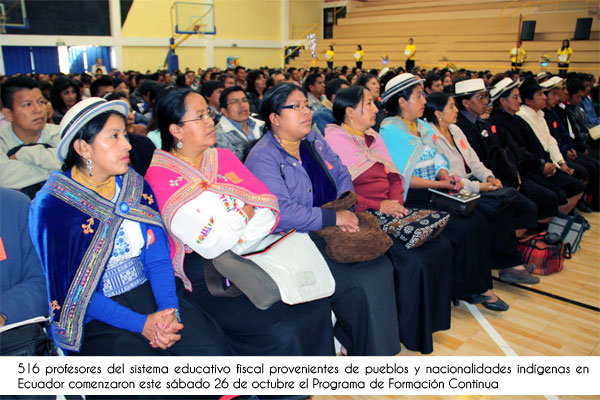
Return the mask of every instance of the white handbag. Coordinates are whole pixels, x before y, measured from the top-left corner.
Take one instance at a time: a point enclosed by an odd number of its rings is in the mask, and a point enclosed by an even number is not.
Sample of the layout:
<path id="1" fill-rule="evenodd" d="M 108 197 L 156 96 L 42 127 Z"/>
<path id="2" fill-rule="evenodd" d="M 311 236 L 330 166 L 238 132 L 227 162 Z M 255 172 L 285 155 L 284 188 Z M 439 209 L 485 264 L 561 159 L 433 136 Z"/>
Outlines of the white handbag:
<path id="1" fill-rule="evenodd" d="M 250 248 L 246 248 L 241 256 L 252 261 L 262 268 L 275 282 L 279 289 L 282 301 L 287 304 L 293 305 L 331 296 L 335 290 L 335 281 L 325 260 L 307 233 L 299 233 L 293 230 L 284 235 L 278 234 L 269 235 Z"/>

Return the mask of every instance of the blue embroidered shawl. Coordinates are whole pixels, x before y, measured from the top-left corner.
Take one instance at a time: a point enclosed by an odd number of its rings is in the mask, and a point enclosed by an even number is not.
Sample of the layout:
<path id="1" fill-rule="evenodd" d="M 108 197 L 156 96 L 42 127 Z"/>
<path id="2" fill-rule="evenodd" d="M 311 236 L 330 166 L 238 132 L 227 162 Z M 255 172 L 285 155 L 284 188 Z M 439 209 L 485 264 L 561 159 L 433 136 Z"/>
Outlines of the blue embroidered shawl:
<path id="1" fill-rule="evenodd" d="M 417 119 L 417 131 L 421 137 L 419 138 L 410 133 L 409 129 L 401 118 L 397 117 L 389 117 L 383 120 L 379 134 L 385 143 L 392 160 L 407 183 L 406 189 L 404 192 L 404 200 L 406 198 L 414 170 L 422 155 L 427 144 L 437 150 L 437 136 L 431 126 L 425 121 Z"/>
<path id="2" fill-rule="evenodd" d="M 39 256 L 47 278 L 48 291 L 51 302 L 51 335 L 60 347 L 73 351 L 79 351 L 82 343 L 84 322 L 86 311 L 93 294 L 101 280 L 104 269 L 111 255 L 115 237 L 123 219 L 127 219 L 164 228 L 150 187 L 139 174 L 131 169 L 122 177 L 121 190 L 115 204 L 103 198 L 93 191 L 81 185 L 70 178 L 70 173 L 53 173 L 36 196 L 30 208 L 30 231 L 33 243 Z"/>

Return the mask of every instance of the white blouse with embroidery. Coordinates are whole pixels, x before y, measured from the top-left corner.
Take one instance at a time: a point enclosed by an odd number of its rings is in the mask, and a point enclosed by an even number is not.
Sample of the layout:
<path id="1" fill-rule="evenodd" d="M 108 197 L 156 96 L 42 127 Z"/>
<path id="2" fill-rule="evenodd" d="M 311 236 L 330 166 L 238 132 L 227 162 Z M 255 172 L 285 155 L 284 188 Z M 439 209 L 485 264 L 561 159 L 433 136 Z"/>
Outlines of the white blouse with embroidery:
<path id="1" fill-rule="evenodd" d="M 243 201 L 228 195 L 223 195 L 208 191 L 204 191 L 203 193 L 185 204 L 173 216 L 171 224 L 171 232 L 193 250 L 205 258 L 212 259 L 226 251 L 231 250 L 237 253 L 248 247 L 249 243 L 258 242 L 270 233 L 276 222 L 276 217 L 269 208 L 255 207 L 253 217 L 249 222 L 242 208 L 245 204 Z"/>
<path id="2" fill-rule="evenodd" d="M 108 297 L 112 297 L 131 290 L 147 281 L 142 270 L 143 268 L 138 259 L 141 253 L 145 243 L 140 224 L 135 221 L 124 219 L 121 223 L 114 241 L 113 250 L 102 277 L 102 286 L 104 295 Z M 111 201 L 116 202 L 120 192 L 120 188 L 117 184 L 115 194 Z"/>

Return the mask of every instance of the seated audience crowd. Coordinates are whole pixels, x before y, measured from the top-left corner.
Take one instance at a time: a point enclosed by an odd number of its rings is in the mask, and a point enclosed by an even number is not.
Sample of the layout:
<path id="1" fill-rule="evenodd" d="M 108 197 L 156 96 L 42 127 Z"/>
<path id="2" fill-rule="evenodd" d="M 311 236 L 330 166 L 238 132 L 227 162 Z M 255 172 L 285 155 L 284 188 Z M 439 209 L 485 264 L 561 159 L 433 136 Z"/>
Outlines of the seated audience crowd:
<path id="1" fill-rule="evenodd" d="M 344 355 L 396 355 L 403 347 L 426 354 L 433 351 L 433 332 L 450 329 L 452 303 L 469 302 L 500 313 L 510 308 L 493 290 L 492 269 L 503 282 L 532 285 L 540 282 L 531 264 L 522 264 L 517 245 L 520 238 L 545 230 L 555 216 L 599 211 L 600 147 L 589 131 L 599 124 L 597 84 L 593 75 L 570 72 L 564 77 L 511 71 L 494 75 L 487 71 L 404 69 L 369 70 L 333 66 L 333 55 L 327 68 L 256 69 L 161 71 L 146 73 L 97 70 L 97 74 L 20 74 L 0 77 L 0 215 L 0 327 L 38 316 L 49 316 L 49 333 L 54 343 L 68 355 L 335 355 L 334 338 Z M 467 215 L 437 207 L 431 190 L 473 192 L 482 195 L 475 210 Z M 301 246 L 300 257 L 276 250 L 283 246 Z M 316 267 L 305 272 L 307 260 Z"/>

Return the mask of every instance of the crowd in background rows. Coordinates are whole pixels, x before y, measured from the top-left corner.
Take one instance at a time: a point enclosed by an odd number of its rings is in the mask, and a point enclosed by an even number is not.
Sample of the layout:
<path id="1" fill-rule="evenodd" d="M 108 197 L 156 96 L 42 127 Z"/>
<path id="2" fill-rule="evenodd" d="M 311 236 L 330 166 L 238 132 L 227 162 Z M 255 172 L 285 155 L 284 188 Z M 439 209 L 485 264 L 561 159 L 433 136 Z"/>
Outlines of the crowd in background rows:
<path id="1" fill-rule="evenodd" d="M 2 155 L 1 186 L 21 190 L 33 198 L 54 171 L 61 169 L 66 176 L 103 168 L 75 156 L 74 139 L 65 143 L 78 115 L 88 112 L 80 107 L 103 107 L 98 97 L 120 105 L 128 137 L 127 152 L 136 171 L 147 178 L 155 191 L 157 158 L 170 156 L 173 162 L 185 162 L 202 171 L 207 148 L 227 149 L 236 157 L 217 168 L 235 168 L 238 175 L 252 181 L 266 203 L 275 194 L 279 206 L 246 208 L 252 196 L 226 199 L 227 207 L 237 201 L 245 207 L 232 207 L 244 227 L 261 218 L 267 228 L 311 232 L 335 225 L 345 233 L 359 230 L 355 211 L 379 211 L 380 217 L 405 218 L 415 209 L 429 209 L 428 188 L 488 193 L 505 187 L 513 190 L 510 208 L 488 214 L 482 211 L 466 216 L 453 214 L 442 235 L 418 248 L 409 250 L 397 237 L 387 255 L 353 269 L 328 258 L 324 243 L 312 237 L 332 271 L 337 287 L 330 303 L 312 301 L 301 306 L 277 306 L 261 316 L 262 330 L 285 319 L 287 326 L 275 344 L 282 346 L 270 352 L 262 349 L 273 338 L 268 333 L 256 344 L 233 328 L 239 326 L 221 311 L 228 310 L 238 318 L 255 318 L 252 303 L 229 303 L 206 296 L 200 302 L 217 322 L 214 329 L 227 331 L 228 344 L 217 338 L 212 344 L 223 354 L 276 354 L 303 355 L 330 354 L 331 328 L 314 332 L 315 322 L 304 319 L 312 313 L 326 326 L 332 308 L 338 318 L 334 333 L 350 355 L 389 355 L 398 353 L 400 340 L 409 348 L 427 353 L 433 350 L 432 332 L 450 328 L 450 299 L 460 299 L 499 312 L 510 308 L 492 290 L 491 268 L 500 269 L 500 280 L 529 284 L 539 283 L 528 265 L 521 265 L 515 242 L 529 232 L 540 232 L 552 218 L 563 213 L 598 211 L 598 144 L 589 134 L 598 123 L 598 87 L 592 75 L 572 72 L 564 79 L 544 74 L 437 69 L 391 69 L 363 71 L 359 68 L 247 69 L 239 66 L 231 70 L 133 72 L 102 74 L 61 74 L 1 77 L 4 120 L 0 120 Z M 197 253 L 208 259 L 205 240 L 215 221 L 204 214 L 202 239 L 195 230 L 186 242 L 184 229 L 168 232 L 172 253 L 178 238 L 186 244 L 177 278 L 185 278 L 183 260 Z M 359 201 L 343 210 L 327 212 L 319 207 L 349 191 L 355 191 Z M 171 331 L 158 334 L 154 348 L 171 348 L 178 340 Z M 280 343 L 304 333 L 314 343 Z M 107 354 L 109 346 L 102 341 L 102 348 L 87 349 L 88 354 Z M 167 317 L 175 332 L 182 330 L 170 313 Z M 37 196 L 32 213 L 45 209 Z M 58 162 L 55 150 L 70 146 Z M 2 278 L 2 290 L 16 280 Z M 95 309 L 96 317 L 105 316 L 108 311 Z M 86 176 L 72 176 L 73 181 L 85 182 Z M 148 339 L 143 322 L 138 332 Z M 119 124 L 109 117 L 102 124 Z M 38 89 L 42 96 L 31 101 Z M 218 155 L 227 160 L 229 151 Z M 192 146 L 202 148 L 196 155 Z M 416 137 L 422 146 L 413 146 Z M 298 171 L 298 160 L 305 170 Z"/>

